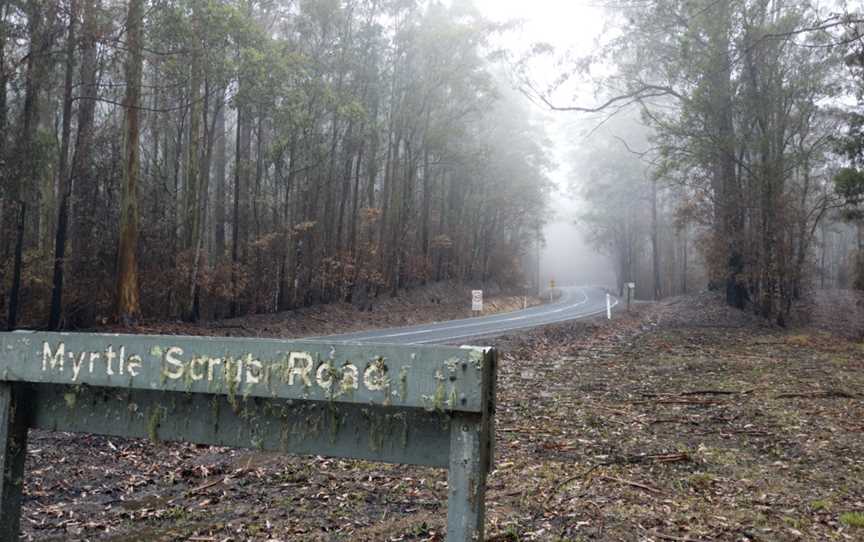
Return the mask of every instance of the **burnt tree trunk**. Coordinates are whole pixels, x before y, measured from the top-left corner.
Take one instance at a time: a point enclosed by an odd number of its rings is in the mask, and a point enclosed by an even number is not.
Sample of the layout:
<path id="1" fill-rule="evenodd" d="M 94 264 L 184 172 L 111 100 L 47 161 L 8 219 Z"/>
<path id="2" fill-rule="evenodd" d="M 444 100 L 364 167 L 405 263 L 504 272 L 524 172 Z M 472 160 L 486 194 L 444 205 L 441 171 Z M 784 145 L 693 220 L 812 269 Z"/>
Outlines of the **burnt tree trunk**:
<path id="1" fill-rule="evenodd" d="M 48 328 L 54 330 L 60 326 L 62 309 L 62 295 L 65 261 L 65 254 L 69 208 L 72 186 L 68 165 L 69 143 L 71 131 L 72 101 L 72 81 L 74 66 L 74 57 L 76 46 L 75 27 L 78 14 L 77 0 L 70 0 L 70 10 L 66 49 L 66 60 L 64 84 L 63 114 L 58 174 L 58 191 L 60 198 L 55 236 L 54 261 L 51 302 Z"/>
<path id="2" fill-rule="evenodd" d="M 19 293 L 20 289 L 22 266 L 22 258 L 26 220 L 26 203 L 21 200 L 17 228 L 17 234 L 16 239 L 12 283 L 9 296 L 8 329 L 12 330 L 16 328 L 17 324 Z"/>
<path id="3" fill-rule="evenodd" d="M 7 38 L 6 33 L 6 18 L 7 0 L 0 0 L 0 163 L 4 162 L 6 150 L 7 128 L 7 81 L 5 51 Z"/>

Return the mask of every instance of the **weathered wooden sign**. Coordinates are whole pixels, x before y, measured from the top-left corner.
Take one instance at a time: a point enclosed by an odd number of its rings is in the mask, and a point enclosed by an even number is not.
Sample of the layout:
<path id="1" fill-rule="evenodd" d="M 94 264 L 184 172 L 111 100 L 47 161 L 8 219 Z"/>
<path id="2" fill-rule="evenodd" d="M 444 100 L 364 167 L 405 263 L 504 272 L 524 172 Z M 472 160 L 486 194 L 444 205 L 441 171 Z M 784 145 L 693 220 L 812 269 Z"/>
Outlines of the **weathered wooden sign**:
<path id="1" fill-rule="evenodd" d="M 496 371 L 495 351 L 481 348 L 378 346 L 317 342 L 227 338 L 15 332 L 0 334 L 0 465 L 0 540 L 13 540 L 18 534 L 27 428 L 168 440 L 423 465 L 448 468 L 448 541 L 483 540 L 485 477 L 491 465 Z"/>

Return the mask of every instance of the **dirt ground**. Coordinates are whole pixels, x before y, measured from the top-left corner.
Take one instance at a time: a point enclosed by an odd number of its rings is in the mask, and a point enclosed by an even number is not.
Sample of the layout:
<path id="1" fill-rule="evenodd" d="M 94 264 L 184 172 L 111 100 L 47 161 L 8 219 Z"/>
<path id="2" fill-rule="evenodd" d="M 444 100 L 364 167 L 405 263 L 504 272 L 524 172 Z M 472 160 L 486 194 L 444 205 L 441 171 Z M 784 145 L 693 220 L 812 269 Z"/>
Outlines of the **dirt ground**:
<path id="1" fill-rule="evenodd" d="M 487 486 L 487 539 L 496 542 L 606 540 L 648 541 L 769 540 L 864 540 L 864 344 L 844 331 L 860 324 L 842 319 L 851 309 L 793 330 L 773 328 L 746 314 L 723 307 L 716 297 L 707 294 L 636 306 L 633 314 L 619 313 L 613 321 L 596 320 L 557 325 L 493 340 L 501 350 L 495 467 Z M 446 471 L 434 469 L 244 451 L 36 431 L 31 435 L 22 526 L 26 540 L 350 541 L 441 541 L 446 511 Z M 857 300 L 839 294 L 837 299 L 854 307 Z"/>

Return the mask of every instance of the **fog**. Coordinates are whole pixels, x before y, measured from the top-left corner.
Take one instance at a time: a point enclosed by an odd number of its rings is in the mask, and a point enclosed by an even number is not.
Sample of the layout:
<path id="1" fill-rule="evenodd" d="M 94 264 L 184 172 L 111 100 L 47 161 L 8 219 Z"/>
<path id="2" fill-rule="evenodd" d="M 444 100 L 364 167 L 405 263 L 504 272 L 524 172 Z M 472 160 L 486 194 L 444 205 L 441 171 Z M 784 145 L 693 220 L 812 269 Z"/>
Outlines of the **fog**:
<path id="1" fill-rule="evenodd" d="M 545 240 L 540 256 L 540 270 L 541 284 L 546 285 L 552 280 L 561 285 L 595 284 L 613 286 L 615 282 L 614 270 L 608 257 L 600 254 L 588 244 L 583 231 L 575 222 L 578 209 L 586 204 L 579 200 L 570 187 L 574 175 L 579 175 L 568 156 L 574 143 L 567 135 L 567 126 L 574 121 L 574 115 L 565 113 L 553 113 L 533 103 L 536 114 L 543 119 L 547 134 L 553 146 L 551 153 L 555 162 L 555 169 L 549 174 L 555 186 L 550 196 L 549 216 L 543 232 Z M 590 53 L 603 29 L 604 17 L 599 5 L 586 2 L 551 0 L 540 0 L 528 3 L 520 0 L 476 0 L 475 4 L 487 18 L 498 22 L 519 21 L 514 29 L 498 37 L 494 45 L 506 48 L 516 58 L 526 53 L 533 44 L 541 42 L 551 44 L 557 52 L 576 56 Z M 530 63 L 531 78 L 544 86 L 556 78 L 561 68 L 552 56 L 535 58 Z M 591 85 L 586 81 L 568 86 L 568 93 L 590 94 Z M 559 99 L 565 101 L 574 97 L 561 92 Z M 584 123 L 600 122 L 583 116 L 580 121 Z M 537 269 L 530 271 L 531 276 L 536 275 Z"/>
<path id="2" fill-rule="evenodd" d="M 4 2 L 0 15 L 0 62 L 16 69 L 0 71 L 0 298 L 1 325 L 14 329 L 22 321 L 49 328 L 88 328 L 109 319 L 129 326 L 145 319 L 217 320 L 350 300 L 358 306 L 431 282 L 492 283 L 519 290 L 528 282 L 635 284 L 638 298 L 660 299 L 710 288 L 725 292 L 727 302 L 785 324 L 795 304 L 810 287 L 864 288 L 864 147 L 860 120 L 864 105 L 864 46 L 860 0 L 770 2 L 541 0 L 269 1 L 226 0 L 214 11 L 195 1 Z"/>
<path id="3" fill-rule="evenodd" d="M 574 222 L 573 216 L 575 215 L 578 203 L 560 192 L 553 194 L 552 207 L 553 217 L 544 229 L 546 243 L 541 252 L 541 263 L 540 268 L 541 284 L 546 285 L 553 279 L 557 285 L 600 285 L 612 288 L 615 284 L 613 267 L 608 257 L 599 254 L 587 243 L 581 230 Z"/>
<path id="4" fill-rule="evenodd" d="M 581 174 L 572 160 L 572 148 L 575 143 L 572 139 L 572 131 L 566 115 L 548 115 L 547 129 L 554 146 L 553 151 L 556 167 L 550 176 L 556 188 L 550 195 L 550 217 L 544 229 L 545 245 L 541 251 L 540 268 L 541 284 L 548 285 L 552 279 L 559 285 L 600 285 L 614 287 L 615 283 L 614 269 L 609 258 L 597 252 L 587 241 L 583 227 L 576 223 L 578 211 L 587 204 L 579 199 L 572 186 Z"/>

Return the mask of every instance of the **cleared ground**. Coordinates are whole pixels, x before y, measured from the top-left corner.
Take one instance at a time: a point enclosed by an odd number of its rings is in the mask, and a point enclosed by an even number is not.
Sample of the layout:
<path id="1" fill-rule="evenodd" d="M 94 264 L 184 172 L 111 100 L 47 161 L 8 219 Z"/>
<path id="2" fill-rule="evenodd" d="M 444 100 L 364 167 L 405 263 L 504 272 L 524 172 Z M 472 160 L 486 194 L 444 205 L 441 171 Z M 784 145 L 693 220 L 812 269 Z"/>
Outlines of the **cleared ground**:
<path id="1" fill-rule="evenodd" d="M 601 320 L 552 326 L 495 340 L 504 353 L 501 360 L 496 469 L 489 479 L 487 531 L 491 540 L 863 540 L 864 531 L 864 346 L 856 335 L 859 324 L 843 320 L 856 309 L 856 298 L 837 296 L 850 307 L 825 312 L 834 319 L 812 320 L 804 327 L 788 331 L 766 326 L 750 316 L 726 309 L 708 294 L 639 307 L 637 313 L 608 322 Z M 446 500 L 446 473 L 439 470 L 210 448 L 39 432 L 32 437 L 28 460 L 23 525 L 27 538 L 37 540 L 355 540 L 441 540 Z"/>

